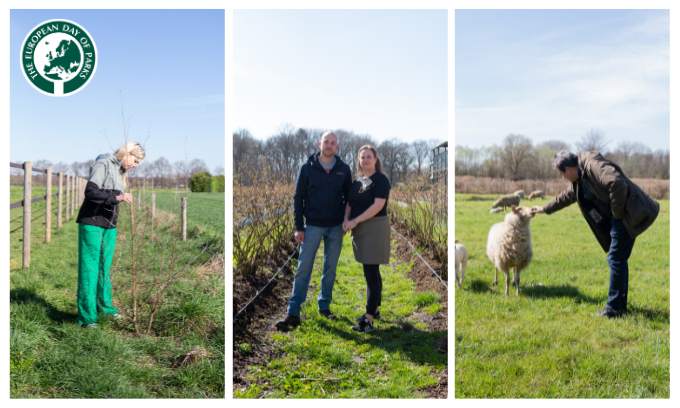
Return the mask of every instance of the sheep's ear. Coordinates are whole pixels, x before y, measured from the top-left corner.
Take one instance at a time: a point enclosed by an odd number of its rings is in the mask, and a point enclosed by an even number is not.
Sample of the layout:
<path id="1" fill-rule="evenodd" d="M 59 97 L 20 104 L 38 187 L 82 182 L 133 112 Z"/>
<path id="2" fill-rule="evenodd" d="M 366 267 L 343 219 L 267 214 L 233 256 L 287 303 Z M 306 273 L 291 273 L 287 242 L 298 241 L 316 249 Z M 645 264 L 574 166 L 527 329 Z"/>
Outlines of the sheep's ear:
<path id="1" fill-rule="evenodd" d="M 513 205 L 511 207 L 513 213 L 516 213 L 517 211 L 516 207 L 517 206 Z"/>

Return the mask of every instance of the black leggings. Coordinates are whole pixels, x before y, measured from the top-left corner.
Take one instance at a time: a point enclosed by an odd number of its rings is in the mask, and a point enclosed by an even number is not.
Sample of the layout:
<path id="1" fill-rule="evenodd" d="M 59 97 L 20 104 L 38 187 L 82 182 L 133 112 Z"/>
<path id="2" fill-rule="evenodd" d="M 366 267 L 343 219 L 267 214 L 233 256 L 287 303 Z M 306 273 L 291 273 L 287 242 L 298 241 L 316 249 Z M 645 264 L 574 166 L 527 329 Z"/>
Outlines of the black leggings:
<path id="1" fill-rule="evenodd" d="M 377 309 L 381 304 L 382 281 L 378 264 L 375 265 L 363 264 L 363 269 L 367 284 L 367 300 L 366 313 L 375 316 Z"/>

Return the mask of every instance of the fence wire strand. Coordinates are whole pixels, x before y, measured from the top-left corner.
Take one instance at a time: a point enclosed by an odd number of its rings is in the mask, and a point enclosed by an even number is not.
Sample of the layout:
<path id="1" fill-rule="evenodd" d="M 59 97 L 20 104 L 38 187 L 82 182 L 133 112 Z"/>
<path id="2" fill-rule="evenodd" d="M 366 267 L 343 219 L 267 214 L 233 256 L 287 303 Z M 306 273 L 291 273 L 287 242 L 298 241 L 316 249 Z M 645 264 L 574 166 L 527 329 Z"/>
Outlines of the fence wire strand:
<path id="1" fill-rule="evenodd" d="M 234 316 L 233 321 L 235 323 L 238 316 L 242 313 L 244 309 L 252 303 L 266 288 L 281 271 L 287 264 L 292 258 L 295 254 L 295 253 L 299 251 L 300 246 L 299 243 L 297 247 L 295 250 L 284 264 L 261 290 L 259 290 L 253 298 Z"/>
<path id="2" fill-rule="evenodd" d="M 439 274 L 436 273 L 432 268 L 425 260 L 416 249 L 405 237 L 400 234 L 392 227 L 390 227 L 393 232 L 406 241 L 425 264 L 432 272 L 432 273 L 436 275 L 445 287 L 448 289 L 448 287 L 444 281 L 442 279 Z"/>

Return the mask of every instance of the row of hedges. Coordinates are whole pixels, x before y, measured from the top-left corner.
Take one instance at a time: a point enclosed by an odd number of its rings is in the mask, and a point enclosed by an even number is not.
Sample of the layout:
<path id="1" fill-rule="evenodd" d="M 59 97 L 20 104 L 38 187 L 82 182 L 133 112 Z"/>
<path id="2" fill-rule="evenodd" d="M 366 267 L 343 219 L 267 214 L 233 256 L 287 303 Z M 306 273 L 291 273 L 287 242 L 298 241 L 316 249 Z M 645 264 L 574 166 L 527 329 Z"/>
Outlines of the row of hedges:
<path id="1" fill-rule="evenodd" d="M 209 172 L 201 172 L 192 176 L 189 183 L 191 191 L 194 192 L 225 192 L 225 175 L 211 176 Z"/>

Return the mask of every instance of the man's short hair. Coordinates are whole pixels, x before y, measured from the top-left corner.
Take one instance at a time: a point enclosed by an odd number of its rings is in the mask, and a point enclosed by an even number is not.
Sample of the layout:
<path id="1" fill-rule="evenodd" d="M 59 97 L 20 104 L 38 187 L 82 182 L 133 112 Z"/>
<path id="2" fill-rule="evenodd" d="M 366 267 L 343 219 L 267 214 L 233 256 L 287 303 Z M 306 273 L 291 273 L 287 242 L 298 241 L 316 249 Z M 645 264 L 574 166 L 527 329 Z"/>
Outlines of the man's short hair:
<path id="1" fill-rule="evenodd" d="M 559 171 L 564 172 L 567 167 L 578 167 L 578 156 L 565 149 L 564 149 L 555 154 L 553 162 L 553 167 Z"/>
<path id="2" fill-rule="evenodd" d="M 323 140 L 326 136 L 331 135 L 331 134 L 335 136 L 336 140 L 336 142 L 338 138 L 336 134 L 332 131 L 328 131 L 324 133 L 323 133 L 320 140 Z"/>

